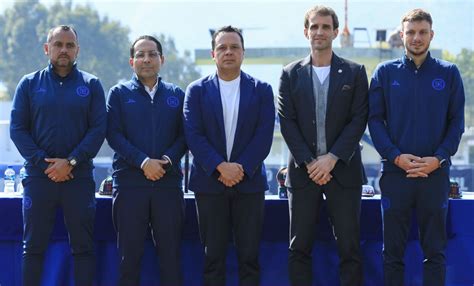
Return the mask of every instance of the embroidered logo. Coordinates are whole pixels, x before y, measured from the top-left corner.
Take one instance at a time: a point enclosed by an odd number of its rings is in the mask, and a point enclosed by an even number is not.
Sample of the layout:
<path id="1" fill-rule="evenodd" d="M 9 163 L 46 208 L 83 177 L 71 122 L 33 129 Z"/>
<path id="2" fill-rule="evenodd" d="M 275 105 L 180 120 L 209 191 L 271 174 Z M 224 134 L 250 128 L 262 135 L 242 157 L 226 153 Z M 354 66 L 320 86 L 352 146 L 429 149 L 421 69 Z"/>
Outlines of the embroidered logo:
<path id="1" fill-rule="evenodd" d="M 175 96 L 171 96 L 167 98 L 167 103 L 169 107 L 175 108 L 179 106 L 179 99 Z"/>
<path id="2" fill-rule="evenodd" d="M 129 98 L 127 102 L 124 103 L 129 104 L 135 103 L 137 102 L 133 99 Z"/>
<path id="3" fill-rule="evenodd" d="M 46 93 L 46 89 L 42 87 L 39 88 L 34 92 L 39 93 Z"/>
<path id="4" fill-rule="evenodd" d="M 390 85 L 395 86 L 400 86 L 400 84 L 397 80 L 393 80 L 392 84 Z"/>
<path id="5" fill-rule="evenodd" d="M 78 96 L 83 97 L 87 97 L 89 95 L 90 91 L 88 87 L 86 86 L 79 86 L 78 88 L 77 86 L 76 92 Z"/>
<path id="6" fill-rule="evenodd" d="M 24 196 L 23 199 L 23 208 L 26 210 L 30 209 L 32 206 L 32 201 L 30 197 L 28 196 Z"/>
<path id="7" fill-rule="evenodd" d="M 433 89 L 438 90 L 436 91 L 440 91 L 444 89 L 446 85 L 445 81 L 443 79 L 437 78 L 432 81 L 432 85 Z"/>

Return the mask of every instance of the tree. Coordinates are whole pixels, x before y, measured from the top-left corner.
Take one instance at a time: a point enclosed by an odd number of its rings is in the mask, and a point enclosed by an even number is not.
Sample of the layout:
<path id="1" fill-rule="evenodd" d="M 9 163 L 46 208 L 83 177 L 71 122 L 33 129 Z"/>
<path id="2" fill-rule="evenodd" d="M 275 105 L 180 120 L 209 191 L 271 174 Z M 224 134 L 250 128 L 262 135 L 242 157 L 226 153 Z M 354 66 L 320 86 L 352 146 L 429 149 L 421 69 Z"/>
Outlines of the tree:
<path id="1" fill-rule="evenodd" d="M 456 64 L 460 71 L 463 81 L 466 99 L 466 109 L 465 107 L 466 114 L 465 118 L 466 126 L 474 126 L 474 51 L 469 49 L 462 49 L 460 53 L 455 56 L 448 53 L 443 54 L 443 58 Z"/>
<path id="2" fill-rule="evenodd" d="M 7 92 L 11 97 L 21 76 L 43 65 L 44 65 L 44 55 L 41 49 L 41 45 L 45 38 L 38 35 L 38 28 L 44 26 L 46 21 L 47 11 L 43 5 L 39 5 L 37 0 L 27 0 L 27 1 L 15 4 L 13 8 L 6 10 L 4 14 L 0 19 L 2 23 L 0 33 L 1 42 L 0 57 L 1 61 L 0 70 L 0 80 L 6 84 Z"/>
<path id="3" fill-rule="evenodd" d="M 122 26 L 119 22 L 110 21 L 105 17 L 101 19 L 97 12 L 88 6 L 82 6 L 72 7 L 72 2 L 67 2 L 63 5 L 59 2 L 48 8 L 37 0 L 17 1 L 12 8 L 5 11 L 4 15 L 0 17 L 0 23 L 4 23 L 0 33 L 2 39 L 5 46 L 0 51 L 0 57 L 3 63 L 0 67 L 0 80 L 6 84 L 8 93 L 11 97 L 21 76 L 44 67 L 47 59 L 44 54 L 42 47 L 50 28 L 62 24 L 72 24 L 78 32 L 80 51 L 78 61 L 79 68 L 99 76 L 105 89 L 109 88 L 119 80 L 128 77 L 129 71 L 127 63 L 128 54 L 127 50 L 129 29 Z"/>
<path id="4" fill-rule="evenodd" d="M 101 18 L 97 11 L 86 5 L 73 6 L 71 1 L 63 2 L 57 2 L 48 8 L 37 0 L 23 0 L 15 3 L 12 8 L 5 10 L 4 14 L 0 16 L 0 81 L 6 85 L 8 95 L 12 97 L 17 84 L 21 77 L 45 66 L 47 59 L 43 51 L 42 46 L 51 27 L 63 24 L 73 25 L 77 31 L 80 50 L 77 62 L 79 68 L 96 75 L 100 78 L 106 92 L 112 86 L 121 80 L 131 78 L 132 71 L 129 65 L 129 28 L 124 26 L 119 21 L 110 21 L 107 16 Z M 161 35 L 157 37 L 162 41 L 166 62 L 161 75 L 167 81 L 175 83 L 183 88 L 193 80 L 197 79 L 200 75 L 191 59 L 189 51 L 185 51 L 184 56 L 180 57 L 172 38 Z"/>
<path id="5" fill-rule="evenodd" d="M 455 62 L 458 66 L 462 77 L 465 91 L 466 99 L 466 126 L 474 126 L 474 51 L 466 49 L 462 49 L 461 53 L 456 56 Z"/>
<path id="6" fill-rule="evenodd" d="M 162 45 L 164 55 L 165 59 L 165 63 L 162 68 L 160 72 L 160 76 L 166 81 L 171 82 L 179 86 L 184 90 L 188 84 L 200 77 L 200 72 L 197 68 L 193 62 L 189 51 L 186 50 L 183 57 L 180 57 L 173 38 L 161 34 L 158 36 L 154 35 L 159 41 Z"/>

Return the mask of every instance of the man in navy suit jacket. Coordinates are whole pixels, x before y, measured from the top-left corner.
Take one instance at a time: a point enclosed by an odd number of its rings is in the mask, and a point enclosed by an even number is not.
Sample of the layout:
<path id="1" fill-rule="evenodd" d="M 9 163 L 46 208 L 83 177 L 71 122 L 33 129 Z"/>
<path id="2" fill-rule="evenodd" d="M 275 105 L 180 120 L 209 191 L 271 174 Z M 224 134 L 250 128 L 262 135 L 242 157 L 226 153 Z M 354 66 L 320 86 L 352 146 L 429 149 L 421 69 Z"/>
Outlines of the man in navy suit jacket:
<path id="1" fill-rule="evenodd" d="M 244 56 L 244 43 L 240 30 L 228 25 L 215 32 L 212 39 L 212 55 L 217 67 L 217 73 L 208 76 L 191 83 L 187 89 L 184 106 L 184 120 L 185 136 L 189 147 L 194 157 L 191 171 L 189 189 L 195 193 L 201 238 L 205 251 L 204 285 L 225 285 L 225 265 L 230 231 L 233 230 L 238 260 L 240 285 L 259 285 L 260 269 L 258 259 L 258 254 L 264 210 L 264 193 L 268 188 L 265 167 L 263 162 L 269 153 L 273 136 L 275 113 L 272 88 L 269 84 L 260 81 L 241 71 L 241 67 Z"/>
<path id="2" fill-rule="evenodd" d="M 366 128 L 368 109 L 368 86 L 366 73 L 364 67 L 335 55 L 332 50 L 332 42 L 338 34 L 338 17 L 330 7 L 317 6 L 306 12 L 304 33 L 311 46 L 311 53 L 308 57 L 290 64 L 284 68 L 281 76 L 279 92 L 279 114 L 282 134 L 290 150 L 290 155 L 286 185 L 289 189 L 290 222 L 289 273 L 291 285 L 298 286 L 312 285 L 312 272 L 311 257 L 320 205 L 324 194 L 340 257 L 339 269 L 341 285 L 362 285 L 362 271 L 359 241 L 359 223 L 361 188 L 364 179 L 359 142 Z"/>

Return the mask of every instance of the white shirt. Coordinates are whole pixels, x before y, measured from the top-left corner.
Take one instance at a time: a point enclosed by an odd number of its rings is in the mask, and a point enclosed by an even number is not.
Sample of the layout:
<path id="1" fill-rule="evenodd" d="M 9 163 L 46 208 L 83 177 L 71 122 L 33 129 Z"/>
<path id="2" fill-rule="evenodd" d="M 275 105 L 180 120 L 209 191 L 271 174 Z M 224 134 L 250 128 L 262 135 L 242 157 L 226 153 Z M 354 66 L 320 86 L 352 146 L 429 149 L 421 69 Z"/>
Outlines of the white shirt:
<path id="1" fill-rule="evenodd" d="M 219 84 L 221 100 L 222 104 L 224 125 L 225 129 L 226 142 L 226 146 L 227 160 L 230 160 L 230 158 L 234 142 L 235 135 L 237 124 L 239 108 L 240 98 L 240 74 L 237 78 L 231 81 L 225 81 L 219 78 Z"/>
<path id="2" fill-rule="evenodd" d="M 149 95 L 152 101 L 154 98 L 154 96 L 158 87 L 158 82 L 159 82 L 158 78 L 155 84 L 151 89 L 146 85 L 144 85 L 144 87 L 146 91 Z"/>
<path id="3" fill-rule="evenodd" d="M 313 66 L 313 70 L 318 77 L 320 83 L 324 83 L 324 82 L 328 76 L 330 72 L 330 66 L 319 67 Z"/>

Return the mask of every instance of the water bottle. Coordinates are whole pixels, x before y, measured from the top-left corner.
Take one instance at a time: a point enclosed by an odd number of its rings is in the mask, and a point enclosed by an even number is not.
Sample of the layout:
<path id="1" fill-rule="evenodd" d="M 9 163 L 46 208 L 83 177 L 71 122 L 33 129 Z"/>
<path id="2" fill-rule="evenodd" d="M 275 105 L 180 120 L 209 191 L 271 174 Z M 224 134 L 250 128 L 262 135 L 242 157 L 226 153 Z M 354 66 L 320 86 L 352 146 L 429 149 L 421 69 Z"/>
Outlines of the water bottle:
<path id="1" fill-rule="evenodd" d="M 280 199 L 288 199 L 287 190 L 288 189 L 284 186 L 279 186 L 278 189 L 278 195 Z"/>
<path id="2" fill-rule="evenodd" d="M 14 192 L 15 190 L 15 174 L 16 176 L 15 170 L 11 167 L 13 166 L 8 166 L 4 173 L 4 192 Z"/>
<path id="3" fill-rule="evenodd" d="M 20 170 L 19 175 L 19 180 L 17 184 L 17 192 L 21 194 L 22 194 L 24 189 L 23 186 L 22 181 L 26 176 L 26 171 L 24 167 L 23 166 Z"/>

